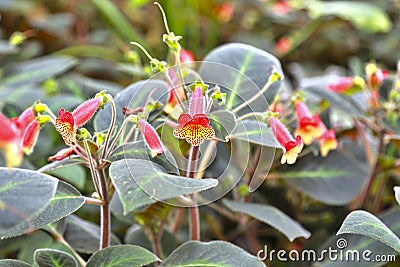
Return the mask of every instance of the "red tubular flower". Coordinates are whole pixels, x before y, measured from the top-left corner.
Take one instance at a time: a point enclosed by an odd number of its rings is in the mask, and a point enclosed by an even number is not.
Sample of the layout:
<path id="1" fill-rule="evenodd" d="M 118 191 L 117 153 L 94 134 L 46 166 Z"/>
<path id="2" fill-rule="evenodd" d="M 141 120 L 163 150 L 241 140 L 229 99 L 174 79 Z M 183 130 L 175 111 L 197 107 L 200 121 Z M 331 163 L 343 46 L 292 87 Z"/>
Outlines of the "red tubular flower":
<path id="1" fill-rule="evenodd" d="M 279 144 L 283 147 L 284 151 L 281 160 L 281 165 L 286 163 L 290 164 L 294 164 L 297 158 L 299 153 L 303 150 L 303 145 L 302 138 L 298 134 L 295 140 L 293 137 L 288 131 L 284 125 L 277 119 L 272 116 L 269 118 L 269 123 L 273 133 L 275 137 Z"/>
<path id="2" fill-rule="evenodd" d="M 283 38 L 279 39 L 275 46 L 275 50 L 278 55 L 282 55 L 288 53 L 292 46 L 292 42 L 290 38 L 286 37 L 281 37 Z"/>
<path id="3" fill-rule="evenodd" d="M 361 77 L 357 76 L 353 77 L 343 77 L 328 84 L 327 86 L 328 90 L 338 93 L 342 93 L 349 94 L 362 90 L 363 87 L 365 82 L 364 81 Z"/>
<path id="4" fill-rule="evenodd" d="M 59 117 L 56 120 L 55 126 L 56 130 L 60 133 L 64 141 L 67 145 L 71 145 L 75 142 L 76 134 L 76 129 L 82 126 L 90 120 L 93 116 L 99 107 L 103 104 L 103 100 L 99 97 L 95 97 L 83 103 L 79 106 L 72 112 L 66 112 L 64 108 L 61 108 L 58 114 Z"/>
<path id="5" fill-rule="evenodd" d="M 156 131 L 147 121 L 140 119 L 139 118 L 138 123 L 139 127 L 144 137 L 146 143 L 151 152 L 153 158 L 154 157 L 166 153 L 159 136 Z"/>
<path id="6" fill-rule="evenodd" d="M 389 77 L 389 73 L 387 70 L 383 70 L 377 67 L 379 66 L 375 65 L 377 64 L 371 63 L 366 66 L 366 70 L 367 82 L 369 86 L 372 90 L 378 90 L 378 89 L 383 81 L 385 79 Z"/>
<path id="7" fill-rule="evenodd" d="M 341 78 L 328 84 L 327 87 L 330 90 L 337 93 L 342 93 L 346 91 L 352 87 L 354 82 L 353 81 L 353 77 L 343 77 Z"/>
<path id="8" fill-rule="evenodd" d="M 202 90 L 203 89 L 199 86 L 197 86 L 194 91 L 192 96 L 191 101 L 189 105 L 189 113 L 192 117 L 197 114 L 203 114 L 204 112 L 204 98 Z"/>
<path id="9" fill-rule="evenodd" d="M 291 10 L 291 6 L 289 2 L 284 0 L 280 0 L 275 3 L 273 8 L 275 13 L 279 15 L 284 15 L 290 12 Z"/>
<path id="10" fill-rule="evenodd" d="M 182 64 L 187 63 L 191 63 L 195 61 L 193 54 L 191 51 L 183 49 L 181 49 L 180 52 L 180 63 Z"/>
<path id="11" fill-rule="evenodd" d="M 330 150 L 333 150 L 337 148 L 337 143 L 336 136 L 335 132 L 331 129 L 328 130 L 321 120 L 321 122 L 320 127 L 323 129 L 323 133 L 318 139 L 320 146 L 320 150 L 321 154 L 323 157 L 327 156 Z"/>
<path id="12" fill-rule="evenodd" d="M 201 86 L 197 86 L 194 90 L 189 106 L 189 114 L 181 114 L 178 120 L 179 125 L 174 128 L 173 135 L 181 139 L 186 139 L 187 142 L 194 146 L 198 146 L 205 140 L 211 140 L 215 136 L 215 132 L 213 128 L 209 124 L 209 119 L 204 113 L 204 98 L 202 88 Z"/>
<path id="13" fill-rule="evenodd" d="M 308 145 L 312 143 L 313 139 L 319 138 L 323 134 L 323 130 L 320 126 L 321 121 L 319 115 L 312 115 L 305 104 L 299 100 L 296 100 L 295 103 L 296 114 L 298 122 L 298 127 L 295 131 L 295 136 L 300 135 L 304 143 L 304 144 Z"/>
<path id="14" fill-rule="evenodd" d="M 28 126 L 24 134 L 24 136 L 22 142 L 22 146 L 24 149 L 25 154 L 31 154 L 33 147 L 36 143 L 39 134 L 40 128 L 40 127 L 39 123 L 35 120 L 36 121 L 32 121 Z"/>
<path id="15" fill-rule="evenodd" d="M 232 3 L 226 2 L 227 3 L 222 3 L 214 7 L 214 12 L 219 20 L 223 22 L 227 22 L 231 19 L 234 12 L 234 7 Z"/>
<path id="16" fill-rule="evenodd" d="M 58 151 L 55 155 L 48 157 L 48 161 L 58 161 L 66 158 L 70 156 L 75 154 L 74 149 L 71 147 L 67 147 L 69 148 L 64 148 Z"/>
<path id="17" fill-rule="evenodd" d="M 211 140 L 215 136 L 215 132 L 213 128 L 209 124 L 209 118 L 204 114 L 196 114 L 192 117 L 191 115 L 185 113 L 181 114 L 178 120 L 179 125 L 174 128 L 173 135 L 180 139 L 186 139 L 187 142 L 194 146 L 199 146 L 205 140 Z"/>
<path id="18" fill-rule="evenodd" d="M 5 154 L 6 162 L 8 167 L 15 167 L 20 165 L 22 161 L 24 152 L 29 155 L 36 141 L 40 130 L 40 125 L 36 121 L 35 115 L 32 108 L 30 107 L 23 112 L 19 117 L 15 118 L 8 119 L 0 113 L 0 149 L 2 149 Z"/>

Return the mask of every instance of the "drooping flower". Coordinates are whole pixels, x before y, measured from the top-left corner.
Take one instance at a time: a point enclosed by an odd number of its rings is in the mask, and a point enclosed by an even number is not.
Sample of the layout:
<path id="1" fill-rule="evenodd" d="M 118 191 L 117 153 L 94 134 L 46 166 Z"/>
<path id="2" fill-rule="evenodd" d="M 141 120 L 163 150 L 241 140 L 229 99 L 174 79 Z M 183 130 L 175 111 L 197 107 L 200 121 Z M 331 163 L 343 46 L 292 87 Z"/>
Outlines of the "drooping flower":
<path id="1" fill-rule="evenodd" d="M 180 51 L 179 57 L 180 55 L 180 63 L 182 64 L 189 63 L 193 63 L 195 61 L 193 53 L 190 50 L 182 49 Z"/>
<path id="2" fill-rule="evenodd" d="M 138 123 L 141 132 L 144 137 L 146 145 L 147 145 L 151 152 L 153 158 L 154 157 L 165 153 L 165 150 L 160 139 L 156 131 L 147 121 L 140 119 L 139 118 Z"/>
<path id="3" fill-rule="evenodd" d="M 364 85 L 364 81 L 361 77 L 357 76 L 355 77 L 342 77 L 334 81 L 329 83 L 327 86 L 328 90 L 338 93 L 350 94 L 354 93 L 358 91 L 361 91 Z"/>
<path id="4" fill-rule="evenodd" d="M 288 52 L 289 52 L 292 47 L 292 40 L 288 37 L 282 37 L 282 38 L 278 40 L 275 46 L 275 50 L 278 55 L 282 55 L 287 53 Z"/>
<path id="5" fill-rule="evenodd" d="M 389 72 L 386 70 L 379 69 L 377 65 L 373 63 L 368 63 L 365 69 L 366 71 L 367 83 L 372 90 L 378 90 L 378 89 L 383 81 L 385 79 L 389 77 Z"/>
<path id="6" fill-rule="evenodd" d="M 330 150 L 335 150 L 337 147 L 337 141 L 335 132 L 331 129 L 327 129 L 321 120 L 321 122 L 320 126 L 323 130 L 323 132 L 322 134 L 318 139 L 320 146 L 320 150 L 321 154 L 323 157 L 327 156 Z"/>
<path id="7" fill-rule="evenodd" d="M 277 119 L 271 115 L 269 118 L 269 123 L 273 133 L 275 137 L 278 142 L 282 147 L 284 151 L 281 160 L 281 165 L 286 163 L 290 164 L 294 164 L 297 158 L 299 153 L 303 150 L 303 142 L 301 136 L 297 135 L 295 140 L 293 137 L 288 131 L 284 125 Z"/>
<path id="8" fill-rule="evenodd" d="M 291 10 L 291 5 L 288 1 L 284 0 L 279 0 L 274 4 L 273 8 L 275 13 L 279 15 L 284 15 L 290 12 Z"/>
<path id="9" fill-rule="evenodd" d="M 216 15 L 217 19 L 223 22 L 227 22 L 232 18 L 234 11 L 234 6 L 233 4 L 229 2 L 224 2 L 226 3 L 222 3 L 214 7 L 214 10 L 213 10 Z"/>
<path id="10" fill-rule="evenodd" d="M 40 124 L 36 121 L 36 117 L 33 111 L 32 106 L 23 112 L 19 117 L 15 118 L 7 119 L 4 115 L 0 114 L 0 149 L 4 151 L 6 162 L 8 167 L 14 167 L 19 166 L 22 162 L 23 157 L 24 153 L 26 154 L 30 154 L 37 140 L 40 129 Z"/>
<path id="11" fill-rule="evenodd" d="M 75 109 L 72 113 L 66 111 L 63 107 L 59 111 L 57 120 L 56 118 L 55 126 L 56 130 L 60 133 L 64 141 L 68 145 L 74 144 L 76 137 L 76 129 L 82 126 L 90 120 L 93 116 L 97 110 L 103 103 L 103 99 L 100 97 L 95 97 L 83 103 Z"/>
<path id="12" fill-rule="evenodd" d="M 200 145 L 205 140 L 211 140 L 215 136 L 215 132 L 213 128 L 209 125 L 209 119 L 204 113 L 204 98 L 201 86 L 197 86 L 194 91 L 189 106 L 189 114 L 185 113 L 181 114 L 178 119 L 179 125 L 174 128 L 173 135 L 180 139 L 186 139 L 187 142 L 194 146 Z"/>
<path id="13" fill-rule="evenodd" d="M 300 135 L 305 145 L 311 144 L 313 140 L 320 137 L 323 132 L 323 130 L 320 125 L 321 121 L 319 115 L 314 114 L 314 115 L 311 114 L 308 108 L 304 103 L 299 100 L 296 100 L 295 103 L 296 116 L 298 121 L 298 127 L 295 131 L 295 136 Z"/>
<path id="14" fill-rule="evenodd" d="M 64 148 L 58 151 L 55 155 L 51 156 L 48 157 L 48 161 L 58 161 L 66 158 L 70 156 L 75 154 L 73 147 L 67 147 L 69 148 Z"/>

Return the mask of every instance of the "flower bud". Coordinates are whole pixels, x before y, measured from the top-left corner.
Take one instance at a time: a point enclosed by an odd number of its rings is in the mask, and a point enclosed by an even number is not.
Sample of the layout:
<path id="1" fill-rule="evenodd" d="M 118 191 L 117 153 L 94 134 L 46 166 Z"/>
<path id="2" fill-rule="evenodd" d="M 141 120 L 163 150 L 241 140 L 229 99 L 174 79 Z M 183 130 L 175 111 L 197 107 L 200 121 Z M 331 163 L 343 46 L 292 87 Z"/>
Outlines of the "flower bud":
<path id="1" fill-rule="evenodd" d="M 144 137 L 146 143 L 151 152 L 152 157 L 154 157 L 165 153 L 165 150 L 158 135 L 156 131 L 147 121 L 140 119 L 139 118 L 138 123 L 141 132 Z"/>

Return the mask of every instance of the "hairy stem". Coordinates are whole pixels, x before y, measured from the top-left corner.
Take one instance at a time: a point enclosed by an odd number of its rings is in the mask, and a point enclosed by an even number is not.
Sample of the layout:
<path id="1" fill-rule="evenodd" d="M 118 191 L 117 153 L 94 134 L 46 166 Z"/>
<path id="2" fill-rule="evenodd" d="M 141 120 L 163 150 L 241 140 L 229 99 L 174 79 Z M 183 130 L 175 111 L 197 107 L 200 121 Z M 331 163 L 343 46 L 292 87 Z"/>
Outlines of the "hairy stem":
<path id="1" fill-rule="evenodd" d="M 101 223 L 100 227 L 101 227 L 100 249 L 102 249 L 107 248 L 110 244 L 110 231 L 111 227 L 110 223 L 110 213 L 109 200 L 107 183 L 104 171 L 103 169 L 97 171 L 98 175 L 99 175 L 100 185 L 103 197 L 103 203 L 104 203 L 101 207 Z"/>
<path id="2" fill-rule="evenodd" d="M 193 240 L 200 240 L 200 225 L 199 210 L 195 200 L 195 195 L 193 195 L 192 198 L 194 202 L 193 207 L 192 205 L 189 209 L 190 219 L 190 239 Z M 195 178 L 199 148 L 198 146 L 192 146 L 190 151 L 186 176 L 191 178 Z"/>

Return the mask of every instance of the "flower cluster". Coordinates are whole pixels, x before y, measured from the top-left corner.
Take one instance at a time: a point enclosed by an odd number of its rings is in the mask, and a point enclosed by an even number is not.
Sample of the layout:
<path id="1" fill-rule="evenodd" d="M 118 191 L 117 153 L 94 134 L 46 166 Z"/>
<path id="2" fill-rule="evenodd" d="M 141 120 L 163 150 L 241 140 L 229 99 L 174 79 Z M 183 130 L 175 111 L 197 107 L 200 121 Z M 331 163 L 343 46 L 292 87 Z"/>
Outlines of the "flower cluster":
<path id="1" fill-rule="evenodd" d="M 284 125 L 278 119 L 271 115 L 268 120 L 272 131 L 277 141 L 282 147 L 284 151 L 281 161 L 282 164 L 286 163 L 290 164 L 294 164 L 299 154 L 302 150 L 304 144 L 309 145 L 315 140 L 319 141 L 321 155 L 324 157 L 328 155 L 329 151 L 337 148 L 336 133 L 331 129 L 327 129 L 318 114 L 312 114 L 304 103 L 297 98 L 294 103 L 298 125 L 294 132 L 295 138 L 291 135 Z"/>

